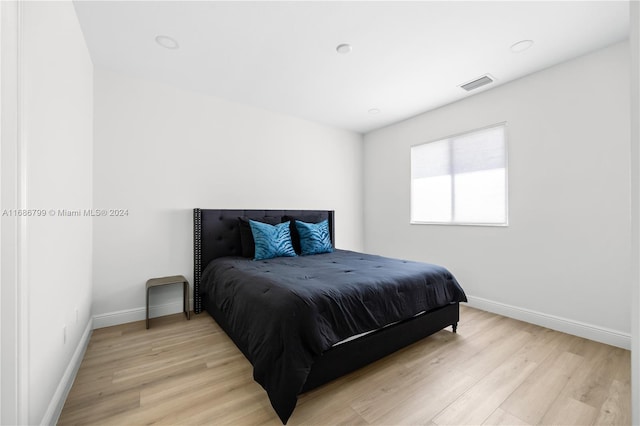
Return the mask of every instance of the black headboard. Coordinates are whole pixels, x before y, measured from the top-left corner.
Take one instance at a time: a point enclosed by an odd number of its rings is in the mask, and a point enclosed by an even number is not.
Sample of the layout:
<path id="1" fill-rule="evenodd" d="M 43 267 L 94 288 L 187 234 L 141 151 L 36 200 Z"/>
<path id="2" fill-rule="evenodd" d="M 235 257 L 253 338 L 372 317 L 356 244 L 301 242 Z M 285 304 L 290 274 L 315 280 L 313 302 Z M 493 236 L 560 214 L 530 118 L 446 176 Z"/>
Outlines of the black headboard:
<path id="1" fill-rule="evenodd" d="M 331 240 L 335 243 L 334 234 L 334 211 L 308 210 L 219 210 L 194 208 L 194 286 L 193 293 L 195 313 L 200 313 L 202 309 L 202 303 L 200 291 L 200 282 L 203 269 L 215 258 L 226 256 L 240 256 L 242 252 L 238 217 L 245 217 L 259 221 L 266 218 L 290 216 L 296 217 L 317 216 L 328 219 Z"/>

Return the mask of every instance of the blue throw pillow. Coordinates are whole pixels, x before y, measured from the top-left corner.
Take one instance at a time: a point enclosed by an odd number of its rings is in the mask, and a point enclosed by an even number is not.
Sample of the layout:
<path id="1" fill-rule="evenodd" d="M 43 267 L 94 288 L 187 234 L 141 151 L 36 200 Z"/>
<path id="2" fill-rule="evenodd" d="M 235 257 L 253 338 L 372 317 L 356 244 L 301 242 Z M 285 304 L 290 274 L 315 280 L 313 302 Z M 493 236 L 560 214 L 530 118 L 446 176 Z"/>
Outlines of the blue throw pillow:
<path id="1" fill-rule="evenodd" d="M 251 220 L 249 222 L 255 244 L 255 255 L 254 260 L 259 260 L 285 256 L 292 257 L 296 255 L 292 245 L 289 226 L 288 222 L 275 225 L 271 225 Z"/>
<path id="2" fill-rule="evenodd" d="M 296 220 L 295 225 L 300 237 L 301 255 L 309 255 L 325 253 L 329 253 L 333 251 L 333 247 L 331 242 L 328 224 L 328 220 L 325 220 L 319 223 L 307 223 Z"/>

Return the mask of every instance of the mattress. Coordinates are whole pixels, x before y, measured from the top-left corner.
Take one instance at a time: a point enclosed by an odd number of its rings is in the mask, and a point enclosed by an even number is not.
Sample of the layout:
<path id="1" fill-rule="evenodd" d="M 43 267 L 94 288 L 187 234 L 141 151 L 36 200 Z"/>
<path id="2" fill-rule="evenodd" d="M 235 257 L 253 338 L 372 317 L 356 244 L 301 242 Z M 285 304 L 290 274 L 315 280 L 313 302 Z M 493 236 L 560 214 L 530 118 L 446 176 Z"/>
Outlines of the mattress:
<path id="1" fill-rule="evenodd" d="M 448 304 L 466 301 L 464 292 L 452 274 L 445 267 L 340 250 L 331 253 L 255 261 L 239 257 L 224 257 L 213 260 L 204 270 L 202 280 L 203 297 L 223 315 L 236 343 L 254 366 L 254 379 L 264 387 L 276 412 L 285 423 L 291 413 L 315 358 L 336 344 Z"/>

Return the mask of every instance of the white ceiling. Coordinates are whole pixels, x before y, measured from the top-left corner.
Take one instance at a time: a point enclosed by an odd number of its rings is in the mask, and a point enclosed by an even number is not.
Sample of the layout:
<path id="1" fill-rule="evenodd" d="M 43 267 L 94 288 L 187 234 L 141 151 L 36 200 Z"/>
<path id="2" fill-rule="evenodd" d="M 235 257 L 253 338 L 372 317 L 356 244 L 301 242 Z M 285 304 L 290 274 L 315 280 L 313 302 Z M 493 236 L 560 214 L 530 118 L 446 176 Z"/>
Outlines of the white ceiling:
<path id="1" fill-rule="evenodd" d="M 362 133 L 396 122 L 628 38 L 628 1 L 469 2 L 443 1 L 269 2 L 256 2 L 76 1 L 75 6 L 93 61 L 96 66 L 247 104 Z M 497 81 L 470 94 L 457 87 L 489 72 Z M 167 35 L 178 41 L 180 48 L 173 51 L 160 47 L 155 41 L 156 35 Z M 509 46 L 523 39 L 535 40 L 533 47 L 521 53 L 512 53 Z M 354 48 L 349 55 L 336 53 L 336 45 L 347 42 Z M 372 107 L 381 110 L 377 115 L 367 113 Z"/>

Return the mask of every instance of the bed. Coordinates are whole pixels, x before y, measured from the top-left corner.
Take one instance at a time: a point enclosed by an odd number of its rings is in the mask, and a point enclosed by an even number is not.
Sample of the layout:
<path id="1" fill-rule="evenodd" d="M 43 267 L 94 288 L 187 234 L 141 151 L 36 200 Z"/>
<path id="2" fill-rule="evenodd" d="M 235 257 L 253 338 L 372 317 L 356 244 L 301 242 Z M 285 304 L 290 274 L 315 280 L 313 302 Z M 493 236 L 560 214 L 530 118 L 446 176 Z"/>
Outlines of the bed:
<path id="1" fill-rule="evenodd" d="M 228 210 L 194 209 L 194 310 L 196 314 L 206 310 L 229 336 L 254 367 L 254 379 L 265 388 L 274 409 L 285 425 L 293 411 L 299 395 L 372 362 L 449 326 L 456 332 L 459 315 L 459 302 L 466 302 L 466 296 L 454 277 L 444 267 L 334 249 L 334 212 L 313 210 Z M 291 236 L 298 253 L 300 236 L 296 235 L 295 220 L 310 223 L 326 222 L 331 245 L 329 253 L 259 260 L 249 257 L 246 226 L 249 220 L 271 224 L 291 223 Z"/>

